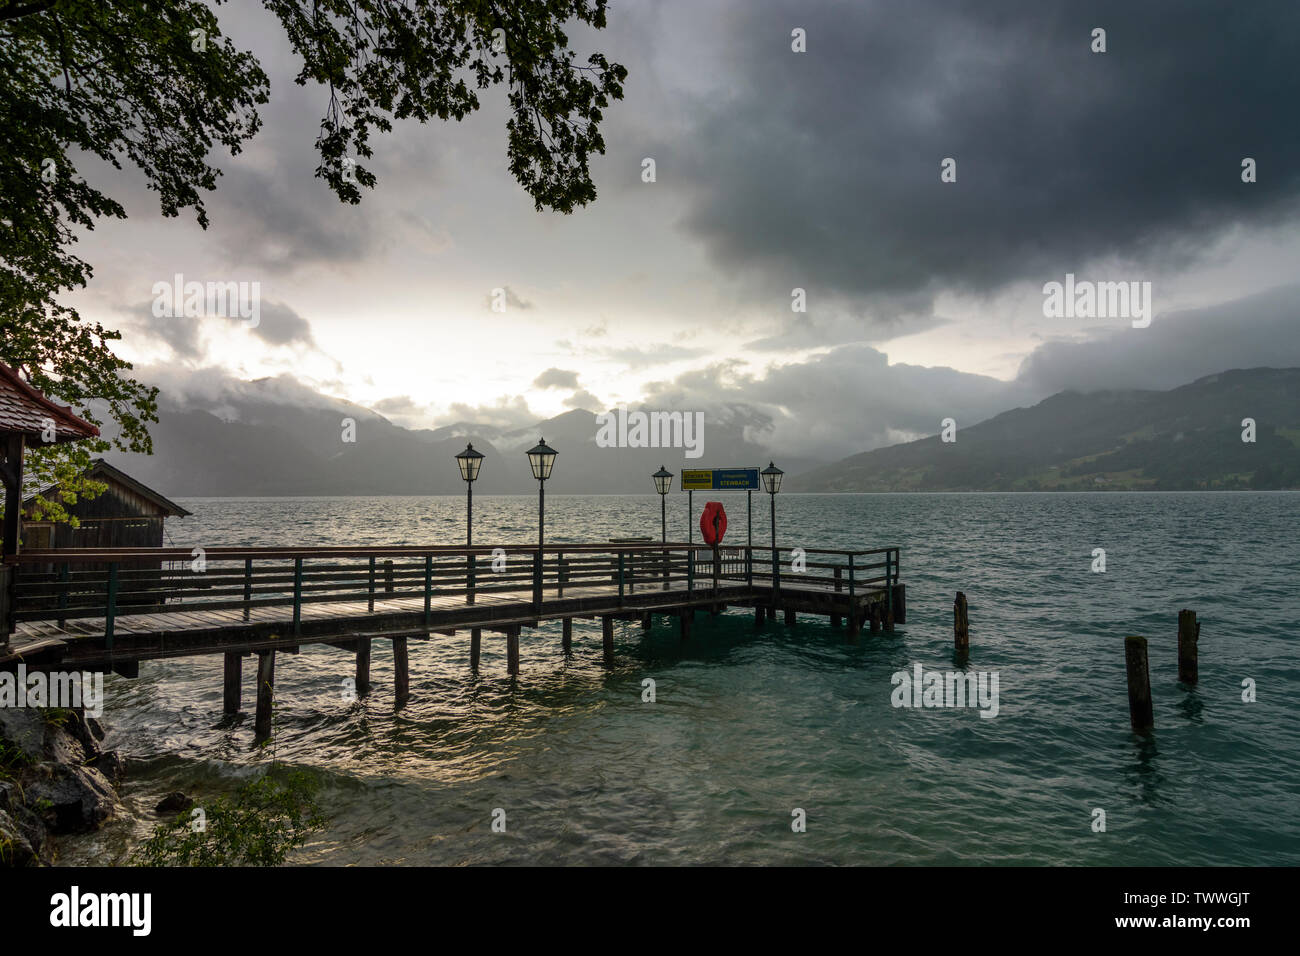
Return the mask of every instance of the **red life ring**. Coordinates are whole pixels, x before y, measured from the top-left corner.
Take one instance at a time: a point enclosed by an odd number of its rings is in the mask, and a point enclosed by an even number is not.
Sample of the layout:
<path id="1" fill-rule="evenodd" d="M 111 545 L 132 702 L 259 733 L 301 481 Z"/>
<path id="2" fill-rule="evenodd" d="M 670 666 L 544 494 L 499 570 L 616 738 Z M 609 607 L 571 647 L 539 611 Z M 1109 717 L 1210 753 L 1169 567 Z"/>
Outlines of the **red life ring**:
<path id="1" fill-rule="evenodd" d="M 724 507 L 720 502 L 710 501 L 705 506 L 700 519 L 700 530 L 705 543 L 712 546 L 720 544 L 727 528 L 727 518 Z"/>

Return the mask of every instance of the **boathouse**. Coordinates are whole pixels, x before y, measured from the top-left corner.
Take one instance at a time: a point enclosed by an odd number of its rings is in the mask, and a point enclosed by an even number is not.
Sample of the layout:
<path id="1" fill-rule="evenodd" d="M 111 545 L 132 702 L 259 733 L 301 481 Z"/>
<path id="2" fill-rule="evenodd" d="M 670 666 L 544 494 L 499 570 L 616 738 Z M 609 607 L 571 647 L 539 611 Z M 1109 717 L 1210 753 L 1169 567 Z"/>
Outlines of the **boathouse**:
<path id="1" fill-rule="evenodd" d="M 158 548 L 164 545 L 164 520 L 170 517 L 185 517 L 192 513 L 108 463 L 101 458 L 94 460 L 85 475 L 89 478 L 107 485 L 106 490 L 94 498 L 82 498 L 66 507 L 70 515 L 78 518 L 79 526 L 73 527 L 67 523 L 23 520 L 23 548 L 35 550 L 74 548 Z M 24 514 L 29 513 L 35 496 L 24 502 Z M 57 489 L 50 488 L 41 493 L 51 499 Z"/>

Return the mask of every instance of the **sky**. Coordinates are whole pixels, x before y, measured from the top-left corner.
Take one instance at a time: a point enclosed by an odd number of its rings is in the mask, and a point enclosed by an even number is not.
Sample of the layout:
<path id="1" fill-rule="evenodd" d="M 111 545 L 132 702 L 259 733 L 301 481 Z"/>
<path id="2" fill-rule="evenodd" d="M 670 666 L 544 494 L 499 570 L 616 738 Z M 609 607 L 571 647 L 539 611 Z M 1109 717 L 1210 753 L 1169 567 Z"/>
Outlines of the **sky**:
<path id="1" fill-rule="evenodd" d="M 103 223 L 77 245 L 96 277 L 74 300 L 84 315 L 124 331 L 118 350 L 173 400 L 215 400 L 223 382 L 271 377 L 371 407 L 401 425 L 426 429 L 461 421 L 519 427 L 573 408 L 637 407 L 704 412 L 792 454 L 829 459 L 938 431 L 943 416 L 970 423 L 1067 388 L 1169 388 L 1229 367 L 1300 366 L 1300 129 L 1295 120 L 1300 94 L 1300 7 L 1293 3 L 861 2 L 734 0 L 614 0 L 605 30 L 571 29 L 580 60 L 596 49 L 628 68 L 625 99 L 611 104 L 602 127 L 608 151 L 593 162 L 597 201 L 571 215 L 539 211 L 507 171 L 505 90 L 486 90 L 481 111 L 461 123 L 401 123 L 373 143 L 378 186 L 357 206 L 342 205 L 317 177 L 313 143 L 328 94 L 292 83 L 297 67 L 277 19 L 251 2 L 218 7 L 224 32 L 259 57 L 272 85 L 262 130 L 238 157 L 215 157 L 224 174 L 206 203 L 212 224 L 205 232 L 190 215 L 165 220 L 141 178 L 129 172 L 95 180 L 128 208 L 129 220 Z M 153 316 L 153 285 L 180 273 L 188 280 L 260 283 L 260 324 Z M 1153 320 L 1142 328 L 1126 316 L 1047 317 L 1043 287 L 1070 274 L 1083 281 L 1149 283 Z M 1242 182 L 1243 159 L 1254 159 L 1256 181 Z M 1105 29 L 1105 52 L 1093 52 L 1095 29 Z M 645 159 L 655 160 L 655 181 L 642 181 Z M 494 289 L 507 301 L 504 314 L 490 308 Z M 807 311 L 791 309 L 800 289 Z"/>

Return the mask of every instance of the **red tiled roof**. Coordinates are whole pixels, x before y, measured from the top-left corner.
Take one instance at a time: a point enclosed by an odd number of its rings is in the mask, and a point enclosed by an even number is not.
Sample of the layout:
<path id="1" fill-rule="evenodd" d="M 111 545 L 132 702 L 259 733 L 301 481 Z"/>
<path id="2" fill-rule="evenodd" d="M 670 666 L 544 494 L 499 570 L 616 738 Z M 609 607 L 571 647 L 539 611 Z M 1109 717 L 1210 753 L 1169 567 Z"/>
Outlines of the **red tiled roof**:
<path id="1" fill-rule="evenodd" d="M 59 406 L 22 379 L 15 370 L 0 362 L 0 434 L 17 432 L 26 435 L 29 444 L 40 445 L 74 441 L 100 435 L 98 428 L 75 415 L 69 407 Z M 52 421 L 56 438 L 48 443 L 43 437 Z"/>

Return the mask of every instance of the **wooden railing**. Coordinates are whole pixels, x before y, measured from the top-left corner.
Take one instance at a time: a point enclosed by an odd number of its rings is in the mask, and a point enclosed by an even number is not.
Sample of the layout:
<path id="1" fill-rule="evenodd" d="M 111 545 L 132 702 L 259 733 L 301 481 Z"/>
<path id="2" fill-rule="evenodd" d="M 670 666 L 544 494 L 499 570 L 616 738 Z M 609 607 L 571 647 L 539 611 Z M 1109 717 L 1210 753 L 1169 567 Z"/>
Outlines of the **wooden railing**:
<path id="1" fill-rule="evenodd" d="M 472 605 L 482 595 L 526 591 L 538 612 L 548 594 L 560 598 L 573 589 L 599 587 L 617 593 L 620 604 L 641 591 L 680 588 L 692 594 L 738 584 L 771 590 L 775 601 L 782 586 L 828 588 L 854 595 L 877 589 L 889 590 L 898 579 L 899 548 L 864 551 L 724 546 L 717 552 L 697 544 L 673 542 L 646 544 L 561 544 L 539 550 L 525 545 L 341 548 L 88 549 L 25 551 L 9 562 L 17 573 L 12 614 L 15 622 L 102 619 L 110 648 L 115 619 L 123 615 L 196 610 L 237 612 L 246 621 L 257 607 L 290 607 L 294 633 L 299 633 L 304 607 L 317 603 L 366 601 L 369 611 L 385 599 L 422 597 L 427 623 L 436 601 L 451 596 Z"/>

